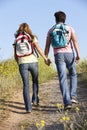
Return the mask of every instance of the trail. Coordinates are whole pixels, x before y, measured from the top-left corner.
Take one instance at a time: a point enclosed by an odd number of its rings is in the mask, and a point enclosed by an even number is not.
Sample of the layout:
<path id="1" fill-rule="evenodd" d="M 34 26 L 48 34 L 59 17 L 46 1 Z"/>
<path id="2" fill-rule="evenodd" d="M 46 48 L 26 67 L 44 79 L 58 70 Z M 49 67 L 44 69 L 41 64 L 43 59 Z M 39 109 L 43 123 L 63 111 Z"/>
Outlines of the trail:
<path id="1" fill-rule="evenodd" d="M 44 83 L 39 86 L 40 88 L 39 92 L 40 100 L 40 106 L 38 107 L 33 106 L 33 108 L 32 113 L 28 114 L 26 114 L 25 107 L 24 108 L 24 103 L 23 99 L 22 90 L 16 94 L 13 98 L 8 101 L 5 102 L 6 107 L 7 106 L 5 111 L 8 111 L 9 113 L 9 117 L 4 121 L 0 124 L 0 130 L 22 130 L 21 126 L 26 125 L 27 125 L 28 129 L 26 130 L 36 130 L 35 125 L 35 123 L 39 122 L 41 120 L 45 120 L 46 124 L 46 130 L 63 130 L 63 126 L 59 122 L 59 120 L 64 113 L 57 112 L 57 108 L 56 108 L 55 104 L 59 103 L 63 103 L 62 100 L 62 98 L 58 82 L 57 77 L 56 77 L 52 80 L 46 83 Z M 86 115 L 87 113 L 87 87 L 84 87 L 84 84 L 80 81 L 78 81 L 78 87 L 77 92 L 78 94 L 79 106 L 81 110 L 81 112 L 85 112 Z M 71 115 L 76 113 L 72 110 L 76 107 L 73 104 L 72 109 L 69 114 Z M 32 94 L 32 91 L 31 92 Z"/>

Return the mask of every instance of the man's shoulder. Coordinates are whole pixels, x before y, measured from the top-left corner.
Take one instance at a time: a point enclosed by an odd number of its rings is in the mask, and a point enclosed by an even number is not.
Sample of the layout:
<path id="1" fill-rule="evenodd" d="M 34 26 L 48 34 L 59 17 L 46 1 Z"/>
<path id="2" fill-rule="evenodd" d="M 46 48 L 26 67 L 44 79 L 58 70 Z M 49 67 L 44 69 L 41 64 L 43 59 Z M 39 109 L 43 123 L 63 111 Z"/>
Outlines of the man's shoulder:
<path id="1" fill-rule="evenodd" d="M 48 35 L 50 35 L 52 33 L 54 25 L 48 30 Z"/>
<path id="2" fill-rule="evenodd" d="M 73 27 L 71 25 L 65 24 L 66 26 L 67 27 L 71 29 L 73 29 Z"/>
<path id="3" fill-rule="evenodd" d="M 75 32 L 74 28 L 72 26 L 65 24 L 66 28 L 71 32 Z"/>

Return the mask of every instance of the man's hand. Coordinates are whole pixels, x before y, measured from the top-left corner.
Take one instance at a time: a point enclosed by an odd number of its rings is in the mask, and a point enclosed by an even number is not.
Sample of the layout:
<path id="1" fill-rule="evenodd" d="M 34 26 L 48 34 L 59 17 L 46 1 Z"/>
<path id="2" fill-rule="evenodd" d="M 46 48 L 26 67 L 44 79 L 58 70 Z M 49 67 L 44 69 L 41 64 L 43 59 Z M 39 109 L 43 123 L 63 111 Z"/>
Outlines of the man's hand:
<path id="1" fill-rule="evenodd" d="M 76 56 L 76 63 L 79 63 L 80 59 L 80 57 L 78 56 Z"/>

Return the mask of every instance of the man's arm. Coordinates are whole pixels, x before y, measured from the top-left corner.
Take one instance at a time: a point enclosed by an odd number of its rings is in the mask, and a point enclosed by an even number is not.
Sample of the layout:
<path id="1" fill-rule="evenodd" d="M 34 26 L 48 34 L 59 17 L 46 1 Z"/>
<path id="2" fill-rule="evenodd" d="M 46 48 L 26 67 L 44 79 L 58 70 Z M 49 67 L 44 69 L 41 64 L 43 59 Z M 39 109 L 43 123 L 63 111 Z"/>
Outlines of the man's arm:
<path id="1" fill-rule="evenodd" d="M 50 48 L 51 40 L 50 36 L 47 36 L 45 48 L 44 52 L 46 56 L 47 58 L 49 53 Z"/>
<path id="2" fill-rule="evenodd" d="M 49 58 L 48 60 L 48 56 L 47 58 L 43 51 L 40 47 L 37 40 L 33 42 L 38 52 L 43 58 L 46 64 L 49 66 L 51 62 Z"/>
<path id="3" fill-rule="evenodd" d="M 73 32 L 71 36 L 73 43 L 76 53 L 76 59 L 77 61 L 80 60 L 80 54 L 78 42 L 76 36 L 75 32 L 74 34 Z"/>

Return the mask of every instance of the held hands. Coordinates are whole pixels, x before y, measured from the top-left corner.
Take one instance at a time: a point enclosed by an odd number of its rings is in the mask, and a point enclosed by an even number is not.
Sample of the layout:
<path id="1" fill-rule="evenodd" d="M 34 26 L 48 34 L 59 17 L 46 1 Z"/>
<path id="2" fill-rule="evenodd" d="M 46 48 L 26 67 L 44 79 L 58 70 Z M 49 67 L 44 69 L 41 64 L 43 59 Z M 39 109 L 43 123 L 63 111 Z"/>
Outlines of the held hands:
<path id="1" fill-rule="evenodd" d="M 45 64 L 49 66 L 50 66 L 51 62 L 51 60 L 47 58 L 48 59 L 44 60 Z"/>

